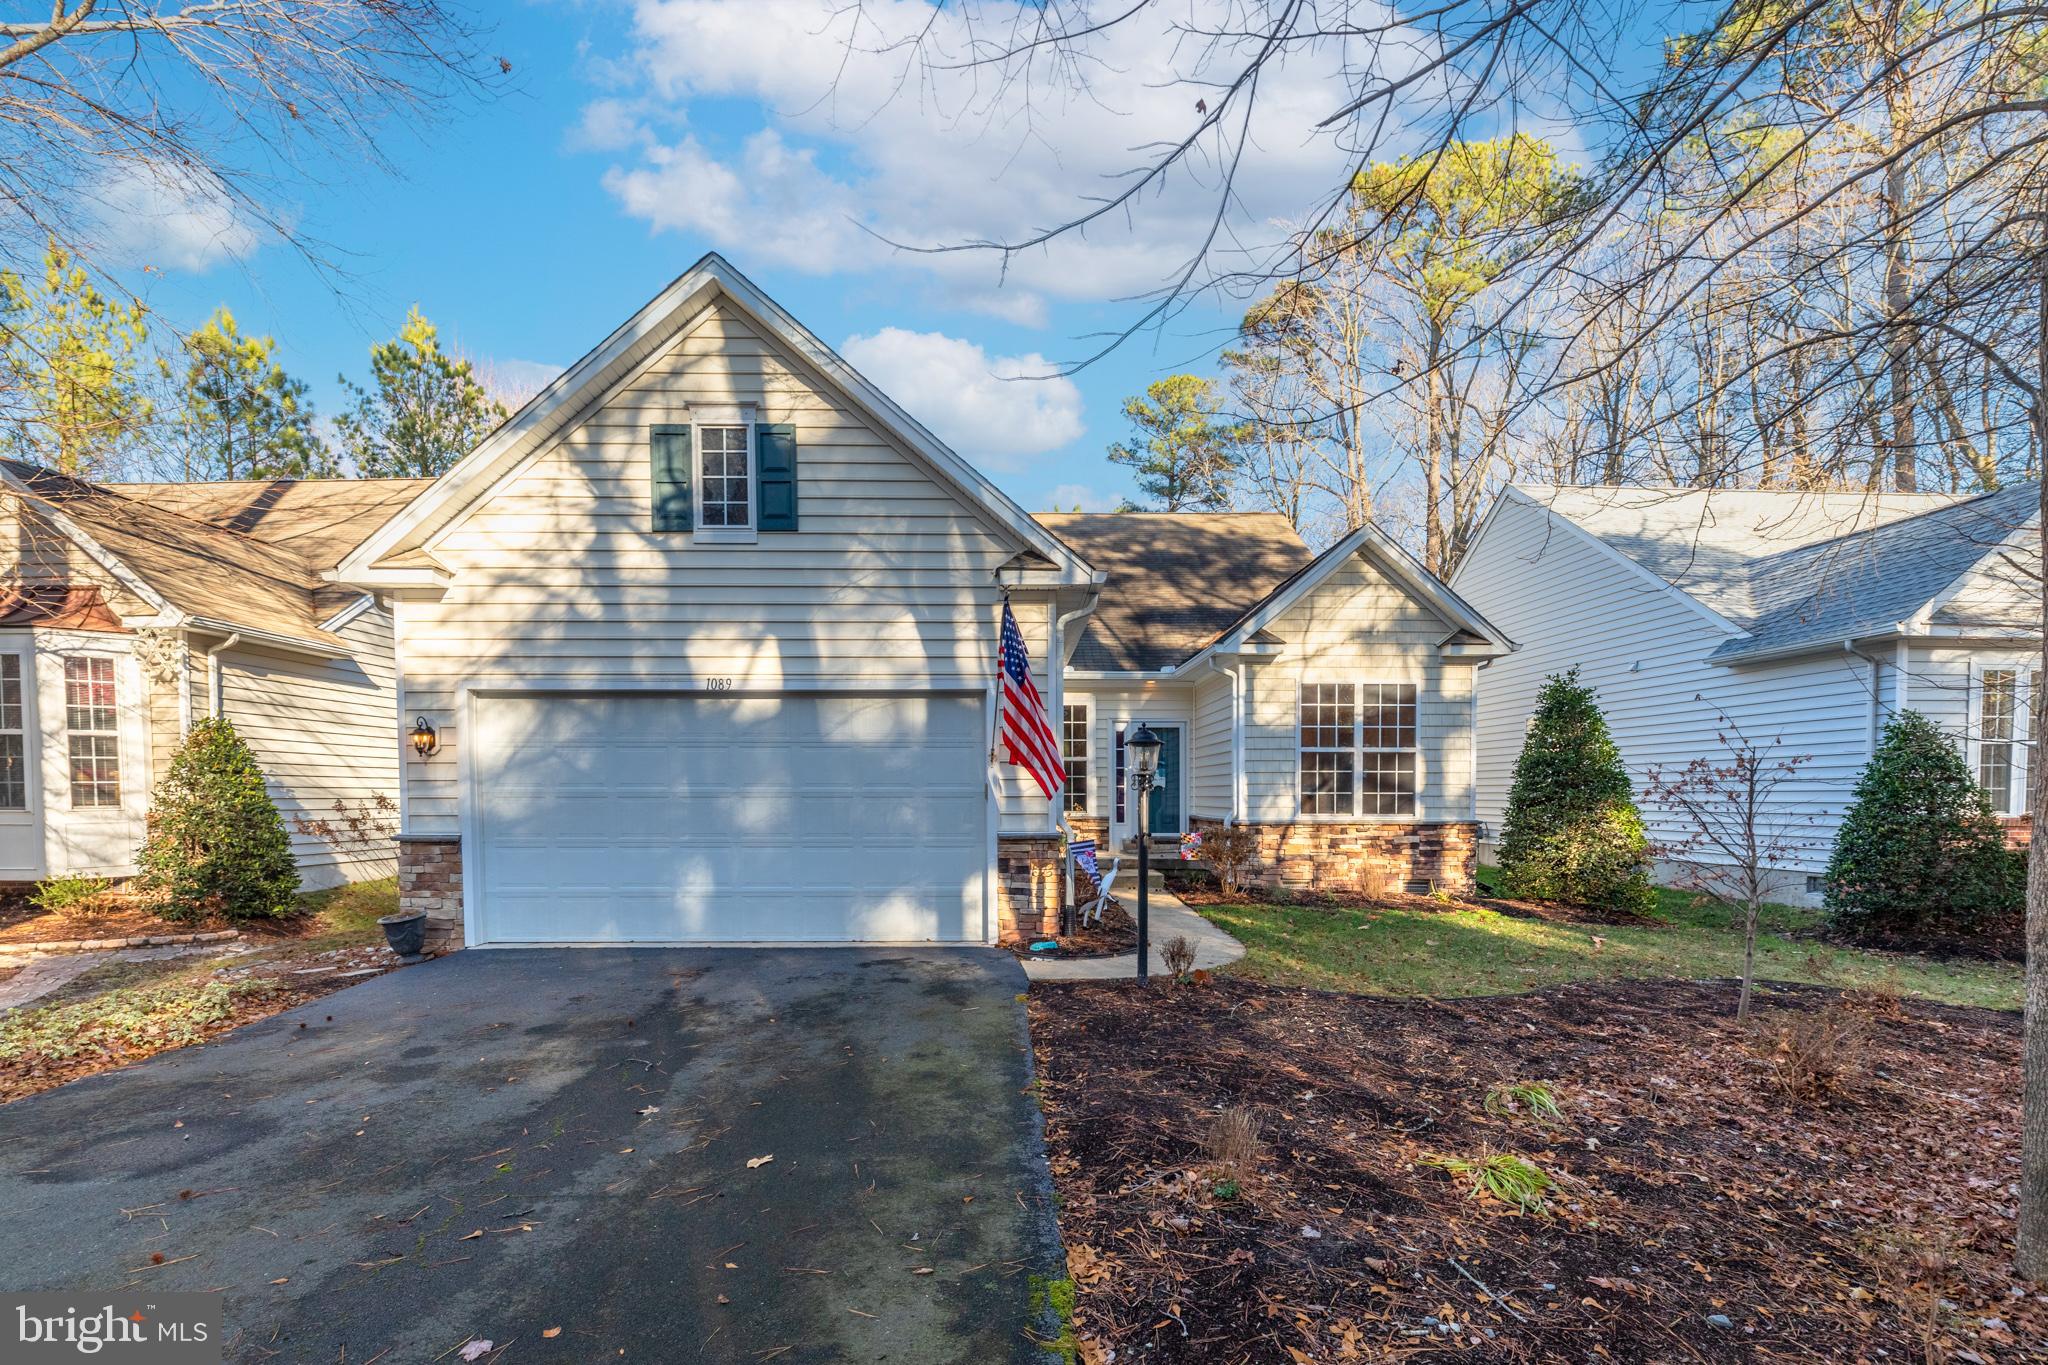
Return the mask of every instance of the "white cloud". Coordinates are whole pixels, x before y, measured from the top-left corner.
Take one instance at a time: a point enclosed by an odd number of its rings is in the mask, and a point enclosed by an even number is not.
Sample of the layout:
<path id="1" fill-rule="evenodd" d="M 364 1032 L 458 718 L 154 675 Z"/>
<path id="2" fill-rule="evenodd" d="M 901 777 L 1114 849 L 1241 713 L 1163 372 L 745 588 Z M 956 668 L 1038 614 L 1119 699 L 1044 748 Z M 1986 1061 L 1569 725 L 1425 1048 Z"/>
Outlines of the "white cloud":
<path id="1" fill-rule="evenodd" d="M 164 169 L 136 165 L 101 183 L 95 195 L 100 214 L 98 248 L 116 262 L 202 272 L 223 261 L 246 257 L 260 245 L 261 236 L 222 189 Z"/>
<path id="2" fill-rule="evenodd" d="M 840 350 L 854 366 L 958 452 L 990 467 L 1015 470 L 1030 456 L 1050 452 L 1080 437 L 1085 430 L 1080 389 L 1067 377 L 1048 377 L 1054 366 L 1039 354 L 991 357 L 976 343 L 934 332 L 917 332 L 890 327 L 871 334 L 850 336 Z"/>
<path id="3" fill-rule="evenodd" d="M 937 64 L 969 47 L 964 8 L 914 0 L 782 0 L 765 19 L 761 0 L 635 0 L 633 38 L 647 104 L 682 111 L 698 99 L 752 100 L 762 107 L 764 126 L 734 152 L 689 136 L 668 144 L 649 137 L 638 155 L 612 168 L 604 180 L 625 211 L 660 229 L 695 233 L 732 252 L 742 268 L 755 259 L 822 272 L 886 267 L 929 273 L 964 307 L 1027 325 L 1043 324 L 1046 296 L 1095 300 L 1125 298 L 1159 285 L 1202 248 L 1221 179 L 1213 145 L 1089 230 L 1003 259 L 992 251 L 895 253 L 886 245 L 943 246 L 1016 237 L 1069 220 L 1121 186 L 1151 148 L 1188 137 L 1201 122 L 1194 103 L 1217 92 L 1206 82 L 1240 56 L 1233 41 L 1174 42 L 1170 26 L 1229 11 L 1235 0 L 1191 0 L 1109 28 L 1086 46 L 1089 86 L 991 81 L 987 70 L 920 68 L 914 46 L 891 40 L 916 34 Z M 1341 44 L 1291 55 L 1265 72 L 1251 134 L 1257 146 L 1239 177 L 1226 243 L 1269 242 L 1343 181 L 1348 158 L 1334 136 L 1313 131 L 1343 88 Z M 984 33 L 1007 31 L 1001 0 L 975 8 Z M 1026 31 L 1040 0 L 1008 0 Z"/>
<path id="4" fill-rule="evenodd" d="M 600 98 L 585 106 L 578 124 L 568 137 L 568 145 L 575 150 L 614 151 L 629 147 L 642 138 L 644 133 L 637 111 L 628 102 L 614 98 Z"/>

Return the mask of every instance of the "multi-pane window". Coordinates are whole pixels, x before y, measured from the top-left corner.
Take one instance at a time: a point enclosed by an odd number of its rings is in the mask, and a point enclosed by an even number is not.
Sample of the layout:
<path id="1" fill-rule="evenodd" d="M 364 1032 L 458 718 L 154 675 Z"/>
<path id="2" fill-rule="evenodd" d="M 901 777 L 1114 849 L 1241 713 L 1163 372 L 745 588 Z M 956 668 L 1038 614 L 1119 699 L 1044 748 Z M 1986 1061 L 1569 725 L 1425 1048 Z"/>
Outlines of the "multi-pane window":
<path id="1" fill-rule="evenodd" d="M 1082 705 L 1063 705 L 1061 740 L 1066 780 L 1064 795 L 1064 809 L 1073 813 L 1087 810 L 1087 772 L 1089 707 Z"/>
<path id="2" fill-rule="evenodd" d="M 2027 810 L 2027 771 L 2032 732 L 2022 718 L 2024 704 L 2019 672 L 2009 669 L 1985 669 L 1980 675 L 1978 703 L 1978 780 L 1989 796 L 1995 813 L 2018 814 Z M 2038 673 L 2029 674 L 2027 691 L 2038 699 Z"/>
<path id="3" fill-rule="evenodd" d="M 1304 815 L 1348 815 L 1356 812 L 1355 786 L 1357 741 L 1354 690 L 1350 684 L 1308 684 L 1301 687 L 1300 746 L 1300 809 Z"/>
<path id="4" fill-rule="evenodd" d="M 22 656 L 15 654 L 0 654 L 0 810 L 22 810 L 27 808 L 27 783 L 23 696 Z"/>
<path id="5" fill-rule="evenodd" d="M 101 656 L 78 656 L 65 660 L 65 696 L 70 765 L 71 804 L 75 807 L 119 806 L 121 802 L 119 764 L 118 713 L 113 659 Z"/>
<path id="6" fill-rule="evenodd" d="M 748 429 L 745 425 L 699 427 L 698 434 L 700 445 L 700 487 L 701 526 L 714 529 L 746 529 L 752 526 Z"/>
<path id="7" fill-rule="evenodd" d="M 1405 816 L 1415 814 L 1417 751 L 1417 687 L 1413 684 L 1366 684 L 1360 684 L 1361 815 Z"/>
<path id="8" fill-rule="evenodd" d="M 1300 811 L 1305 815 L 1409 816 L 1415 814 L 1417 781 L 1417 687 L 1411 683 L 1314 684 L 1300 688 Z"/>

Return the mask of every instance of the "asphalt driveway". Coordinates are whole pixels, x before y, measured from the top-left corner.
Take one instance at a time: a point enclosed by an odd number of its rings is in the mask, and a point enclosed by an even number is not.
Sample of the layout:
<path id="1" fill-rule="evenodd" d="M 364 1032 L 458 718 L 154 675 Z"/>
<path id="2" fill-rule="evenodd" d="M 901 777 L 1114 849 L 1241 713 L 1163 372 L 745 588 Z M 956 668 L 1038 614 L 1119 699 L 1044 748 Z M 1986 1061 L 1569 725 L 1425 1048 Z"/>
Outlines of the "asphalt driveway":
<path id="1" fill-rule="evenodd" d="M 472 951 L 386 976 L 243 1029 L 214 1045 L 172 1053 L 0 1108 L 0 1288 L 224 1290 L 230 1360 L 401 1364 L 447 1358 L 469 1337 L 492 1340 L 508 1361 L 1044 1361 L 1030 1335 L 1057 1332 L 1044 1309 L 1046 1277 L 1061 1274 L 1015 959 L 993 950 L 643 950 Z"/>

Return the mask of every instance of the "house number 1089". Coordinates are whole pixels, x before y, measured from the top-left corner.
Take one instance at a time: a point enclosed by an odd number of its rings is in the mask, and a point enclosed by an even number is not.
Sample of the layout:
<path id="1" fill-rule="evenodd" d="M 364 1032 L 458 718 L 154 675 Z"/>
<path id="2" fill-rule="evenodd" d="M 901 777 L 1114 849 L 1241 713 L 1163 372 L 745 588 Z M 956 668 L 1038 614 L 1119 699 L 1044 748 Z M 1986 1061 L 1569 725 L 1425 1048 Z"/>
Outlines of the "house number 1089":
<path id="1" fill-rule="evenodd" d="M 734 680 L 730 677 L 708 677 L 703 680 L 704 689 L 708 691 L 720 692 L 733 690 Z"/>

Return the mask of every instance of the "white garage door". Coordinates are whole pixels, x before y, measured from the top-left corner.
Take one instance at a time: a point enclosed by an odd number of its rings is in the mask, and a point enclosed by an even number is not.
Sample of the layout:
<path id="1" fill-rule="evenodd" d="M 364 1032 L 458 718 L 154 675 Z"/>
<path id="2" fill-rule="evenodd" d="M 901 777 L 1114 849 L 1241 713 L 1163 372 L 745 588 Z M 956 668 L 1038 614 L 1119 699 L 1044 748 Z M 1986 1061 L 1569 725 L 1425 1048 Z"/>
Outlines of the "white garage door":
<path id="1" fill-rule="evenodd" d="M 475 941 L 487 943 L 753 941 L 982 941 L 986 865 L 983 711 L 978 697 L 555 696 L 478 698 L 472 772 L 481 866 L 468 886 Z"/>

